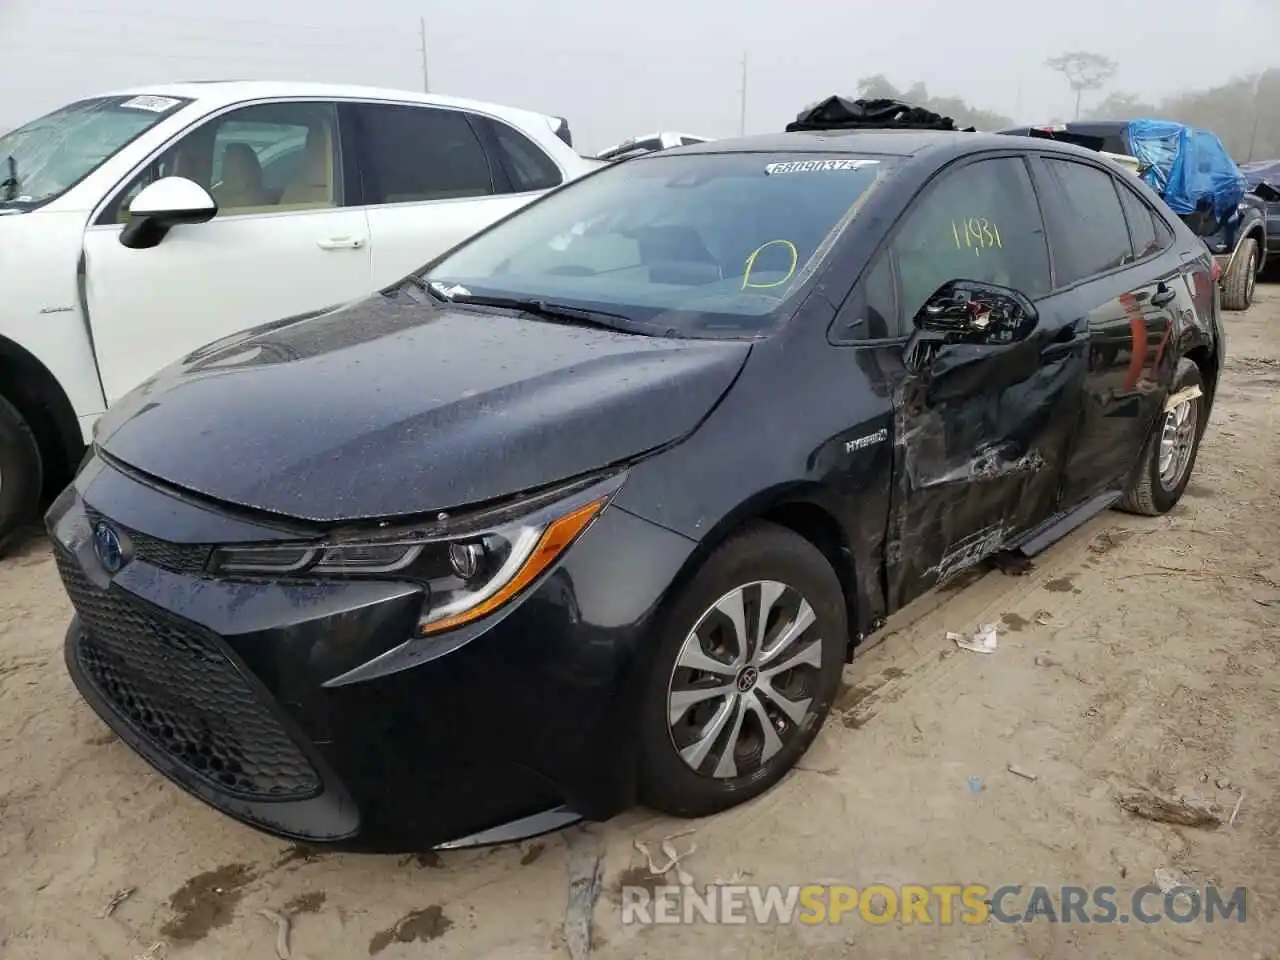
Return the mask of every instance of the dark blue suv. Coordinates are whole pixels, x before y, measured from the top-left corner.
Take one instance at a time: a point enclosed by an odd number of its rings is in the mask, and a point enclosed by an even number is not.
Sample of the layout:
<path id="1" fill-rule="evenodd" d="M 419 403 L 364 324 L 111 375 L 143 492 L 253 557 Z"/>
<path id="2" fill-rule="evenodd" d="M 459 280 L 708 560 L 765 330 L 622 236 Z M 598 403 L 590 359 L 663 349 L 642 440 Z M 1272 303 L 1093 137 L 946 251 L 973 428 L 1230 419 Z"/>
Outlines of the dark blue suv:
<path id="1" fill-rule="evenodd" d="M 1251 190 L 1255 189 L 1264 184 L 1275 189 L 1274 185 L 1280 182 L 1280 160 L 1265 160 L 1244 164 L 1241 169 L 1249 183 Z M 1280 198 L 1266 202 L 1266 235 L 1265 246 L 1267 254 L 1280 253 Z"/>

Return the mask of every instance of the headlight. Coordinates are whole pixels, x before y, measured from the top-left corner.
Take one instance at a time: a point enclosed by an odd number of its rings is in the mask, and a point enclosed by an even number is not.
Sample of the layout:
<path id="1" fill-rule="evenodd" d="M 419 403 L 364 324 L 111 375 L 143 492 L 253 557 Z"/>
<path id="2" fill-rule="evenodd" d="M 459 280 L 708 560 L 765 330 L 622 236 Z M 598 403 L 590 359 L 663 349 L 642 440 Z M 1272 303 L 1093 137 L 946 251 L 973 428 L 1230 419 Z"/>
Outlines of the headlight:
<path id="1" fill-rule="evenodd" d="M 448 533 L 410 532 L 308 543 L 217 548 L 212 559 L 212 572 L 228 576 L 277 577 L 342 577 L 381 576 L 421 583 L 428 592 L 417 633 L 424 636 L 443 632 L 489 615 L 520 594 L 554 563 L 605 508 L 621 484 L 621 474 L 566 496 L 562 494 L 451 522 Z"/>

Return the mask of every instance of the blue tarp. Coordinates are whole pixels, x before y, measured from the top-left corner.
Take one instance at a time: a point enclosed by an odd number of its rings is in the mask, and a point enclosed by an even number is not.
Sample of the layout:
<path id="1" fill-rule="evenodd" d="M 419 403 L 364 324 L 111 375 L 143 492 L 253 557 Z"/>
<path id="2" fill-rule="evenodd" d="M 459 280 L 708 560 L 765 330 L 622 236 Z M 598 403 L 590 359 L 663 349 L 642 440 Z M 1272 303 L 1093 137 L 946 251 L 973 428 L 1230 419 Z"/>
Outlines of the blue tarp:
<path id="1" fill-rule="evenodd" d="M 1226 224 L 1236 213 L 1236 209 L 1248 187 L 1246 179 L 1217 136 L 1210 132 L 1163 120 L 1139 119 L 1128 123 L 1129 150 L 1147 169 L 1143 177 L 1175 213 L 1183 216 L 1196 213 L 1198 208 L 1210 207 L 1218 224 Z"/>

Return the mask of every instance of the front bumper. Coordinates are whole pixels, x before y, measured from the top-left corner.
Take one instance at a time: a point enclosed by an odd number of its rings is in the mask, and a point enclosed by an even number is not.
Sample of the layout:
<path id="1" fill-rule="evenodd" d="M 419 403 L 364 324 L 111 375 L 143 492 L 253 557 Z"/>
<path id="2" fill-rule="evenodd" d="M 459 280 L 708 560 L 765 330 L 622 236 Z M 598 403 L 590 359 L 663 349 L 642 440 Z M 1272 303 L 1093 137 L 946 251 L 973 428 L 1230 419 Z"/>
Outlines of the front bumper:
<path id="1" fill-rule="evenodd" d="M 633 722 L 657 606 L 695 544 L 614 506 L 606 510 L 547 575 L 506 610 L 434 641 L 407 641 L 420 610 L 421 593 L 411 584 L 364 580 L 258 583 L 220 580 L 198 572 L 211 545 L 288 535 L 152 487 L 94 459 L 49 511 L 48 522 L 61 575 L 76 610 L 64 650 L 69 672 L 88 703 L 137 753 L 191 794 L 255 828 L 303 842 L 375 851 L 421 850 L 517 822 L 515 829 L 475 838 L 477 843 L 511 840 L 583 817 L 599 821 L 634 802 Z M 93 549 L 92 527 L 101 516 L 122 532 L 133 559 L 109 576 Z"/>

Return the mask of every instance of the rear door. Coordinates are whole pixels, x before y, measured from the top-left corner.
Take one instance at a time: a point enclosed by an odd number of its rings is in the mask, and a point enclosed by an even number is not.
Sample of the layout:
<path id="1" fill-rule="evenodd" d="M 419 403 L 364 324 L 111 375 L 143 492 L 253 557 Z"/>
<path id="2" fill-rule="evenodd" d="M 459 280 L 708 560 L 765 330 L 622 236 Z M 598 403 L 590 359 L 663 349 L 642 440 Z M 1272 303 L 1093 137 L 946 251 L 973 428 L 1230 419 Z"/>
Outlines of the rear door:
<path id="1" fill-rule="evenodd" d="M 1057 281 L 1089 339 L 1089 359 L 1076 436 L 1062 483 L 1062 509 L 1070 509 L 1096 494 L 1123 487 L 1160 405 L 1172 368 L 1172 352 L 1168 340 L 1174 328 L 1174 312 L 1185 305 L 1188 294 L 1169 226 L 1122 178 L 1100 166 L 1070 158 L 1045 156 L 1034 165 L 1045 203 Z"/>
<path id="2" fill-rule="evenodd" d="M 1038 325 L 1018 342 L 940 347 L 924 362 L 908 347 L 893 387 L 895 458 L 886 568 L 887 599 L 891 610 L 992 553 L 1051 514 L 1079 400 L 1087 344 L 1063 298 L 1054 295 L 1043 221 L 1025 158 L 1017 153 L 964 161 L 946 170 L 918 197 L 896 229 L 887 249 L 897 292 L 894 308 L 903 332 L 912 332 L 921 307 L 943 284 L 956 280 L 984 281 L 1015 289 L 1033 300 L 1039 315 Z"/>
<path id="3" fill-rule="evenodd" d="M 385 103 L 350 103 L 341 108 L 347 141 L 359 153 L 364 202 L 373 241 L 372 275 L 377 289 L 392 284 L 487 226 L 531 201 L 547 188 L 550 178 L 559 183 L 559 169 L 538 146 L 509 125 L 461 110 L 425 105 Z M 506 154 L 511 153 L 509 174 Z"/>
<path id="4" fill-rule="evenodd" d="M 85 293 L 103 386 L 108 405 L 166 365 L 205 344 L 253 326 L 357 299 L 371 292 L 369 236 L 364 212 L 347 206 L 335 104 L 315 101 L 261 103 L 230 110 L 186 133 L 122 186 L 88 228 L 84 237 Z M 144 186 L 163 176 L 186 176 L 210 191 L 219 204 L 218 215 L 208 223 L 175 227 L 152 249 L 129 249 L 119 242 L 129 203 Z"/>

